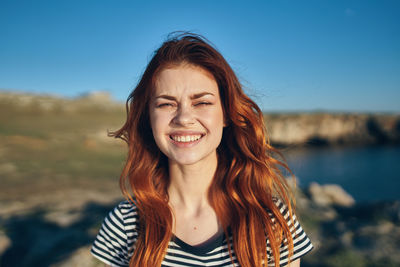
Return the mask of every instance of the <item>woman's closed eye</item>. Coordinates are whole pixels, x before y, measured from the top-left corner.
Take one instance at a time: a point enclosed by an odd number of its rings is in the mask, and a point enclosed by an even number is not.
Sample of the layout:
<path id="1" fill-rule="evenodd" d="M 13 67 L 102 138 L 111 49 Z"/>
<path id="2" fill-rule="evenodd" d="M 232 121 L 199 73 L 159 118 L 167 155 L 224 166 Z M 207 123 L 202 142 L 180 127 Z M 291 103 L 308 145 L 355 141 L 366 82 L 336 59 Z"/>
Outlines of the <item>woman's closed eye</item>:
<path id="1" fill-rule="evenodd" d="M 157 108 L 165 108 L 174 107 L 179 104 L 177 104 L 172 102 L 165 102 L 161 103 L 158 103 L 154 106 Z M 203 107 L 211 105 L 213 105 L 213 103 L 209 101 L 201 101 L 193 103 L 194 108 L 195 107 Z"/>
<path id="2" fill-rule="evenodd" d="M 199 107 L 203 106 L 212 105 L 212 103 L 207 101 L 200 101 L 202 102 L 198 102 L 193 105 L 195 106 L 199 106 Z"/>
<path id="3" fill-rule="evenodd" d="M 174 105 L 174 103 L 168 103 L 170 102 L 166 103 L 162 103 L 156 104 L 156 108 L 171 107 L 175 106 Z"/>

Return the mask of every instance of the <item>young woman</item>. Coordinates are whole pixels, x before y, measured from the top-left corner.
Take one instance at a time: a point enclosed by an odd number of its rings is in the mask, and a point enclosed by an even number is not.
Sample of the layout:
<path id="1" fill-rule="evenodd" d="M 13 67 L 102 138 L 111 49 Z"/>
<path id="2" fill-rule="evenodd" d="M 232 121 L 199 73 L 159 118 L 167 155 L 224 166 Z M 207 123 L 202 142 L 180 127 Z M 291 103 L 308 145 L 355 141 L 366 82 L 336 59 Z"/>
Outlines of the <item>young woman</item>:
<path id="1" fill-rule="evenodd" d="M 276 153 L 267 141 L 262 112 L 256 104 L 245 95 L 235 74 L 222 55 L 201 36 L 190 34 L 182 34 L 169 39 L 156 51 L 137 86 L 127 100 L 127 119 L 123 127 L 112 135 L 126 141 L 129 147 L 128 158 L 120 179 L 121 188 L 127 200 L 119 204 L 105 219 L 91 251 L 94 256 L 111 266 L 233 266 L 253 267 L 270 266 L 299 266 L 299 258 L 312 249 L 311 243 L 296 219 L 288 186 L 281 174 L 279 166 L 287 166 L 271 156 Z"/>

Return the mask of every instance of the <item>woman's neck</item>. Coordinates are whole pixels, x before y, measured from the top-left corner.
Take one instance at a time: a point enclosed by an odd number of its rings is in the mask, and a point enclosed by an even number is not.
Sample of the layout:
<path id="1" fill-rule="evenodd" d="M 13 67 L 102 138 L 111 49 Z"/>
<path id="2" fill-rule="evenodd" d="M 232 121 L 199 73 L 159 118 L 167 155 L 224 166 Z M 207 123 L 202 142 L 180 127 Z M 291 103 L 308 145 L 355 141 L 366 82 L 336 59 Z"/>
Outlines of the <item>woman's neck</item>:
<path id="1" fill-rule="evenodd" d="M 213 180 L 217 165 L 217 155 L 213 156 L 192 165 L 179 165 L 170 162 L 169 166 L 170 180 L 170 185 L 168 189 L 169 197 L 169 203 L 174 214 L 173 219 L 173 234 L 188 244 L 193 245 L 201 244 L 223 231 L 218 221 L 217 215 L 208 200 L 208 189 Z"/>
<path id="2" fill-rule="evenodd" d="M 169 197 L 171 205 L 176 208 L 183 209 L 189 212 L 197 213 L 204 209 L 209 207 L 208 199 L 207 197 L 208 189 L 213 179 L 217 166 L 217 156 L 215 153 L 215 157 L 210 157 L 206 160 L 190 165 L 181 165 L 169 162 L 169 166 L 170 184 L 168 190 Z"/>

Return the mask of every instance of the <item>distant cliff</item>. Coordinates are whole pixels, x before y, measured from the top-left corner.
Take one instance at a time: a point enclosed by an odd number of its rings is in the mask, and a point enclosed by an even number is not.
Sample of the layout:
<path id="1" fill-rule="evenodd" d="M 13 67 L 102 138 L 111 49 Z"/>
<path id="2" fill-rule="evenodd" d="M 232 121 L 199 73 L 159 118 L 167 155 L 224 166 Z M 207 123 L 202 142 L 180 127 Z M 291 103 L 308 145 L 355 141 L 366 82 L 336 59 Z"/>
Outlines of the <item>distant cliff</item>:
<path id="1" fill-rule="evenodd" d="M 264 116 L 271 143 L 281 145 L 359 145 L 368 144 L 400 144 L 400 114 L 373 114 L 339 113 L 293 113 L 281 114 L 278 113 L 274 114 L 265 114 Z"/>

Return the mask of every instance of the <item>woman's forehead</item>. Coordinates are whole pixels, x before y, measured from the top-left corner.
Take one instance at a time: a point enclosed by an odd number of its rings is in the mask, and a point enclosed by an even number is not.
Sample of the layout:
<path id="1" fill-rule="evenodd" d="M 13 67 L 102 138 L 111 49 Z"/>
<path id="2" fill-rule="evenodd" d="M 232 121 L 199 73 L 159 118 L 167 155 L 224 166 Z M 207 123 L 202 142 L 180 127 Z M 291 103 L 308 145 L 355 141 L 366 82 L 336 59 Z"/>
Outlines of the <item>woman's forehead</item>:
<path id="1" fill-rule="evenodd" d="M 155 81 L 153 95 L 155 96 L 165 94 L 185 94 L 189 95 L 200 94 L 207 92 L 212 95 L 218 94 L 218 86 L 213 75 L 208 71 L 201 67 L 195 65 L 189 64 L 181 64 L 181 65 L 165 68 L 160 71 L 155 78 Z"/>

